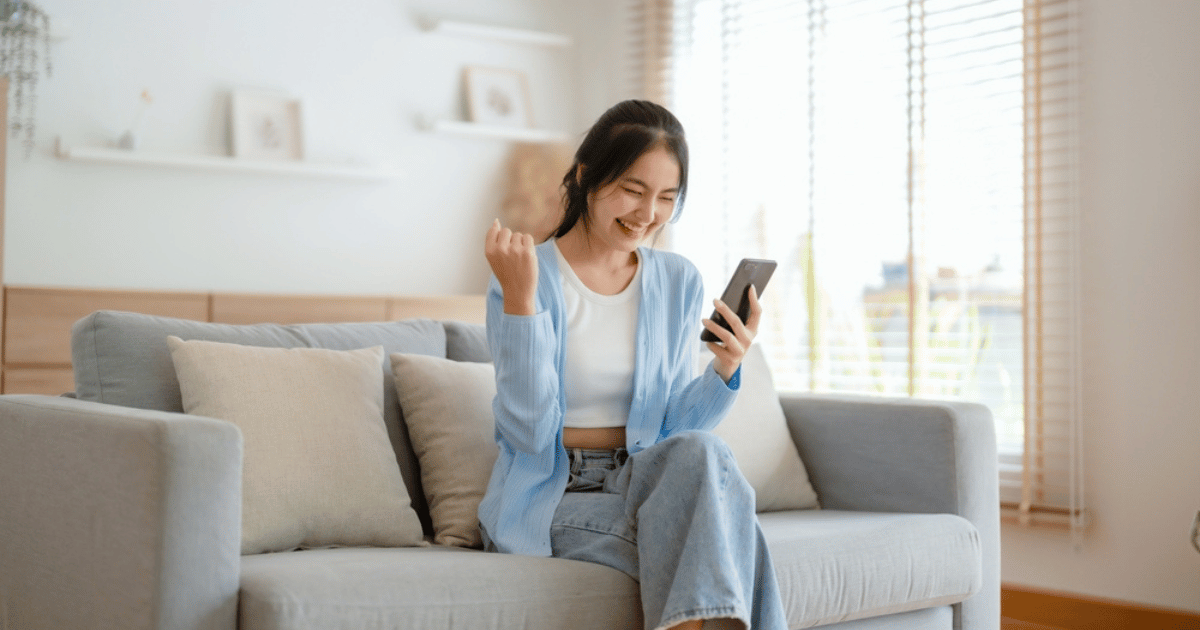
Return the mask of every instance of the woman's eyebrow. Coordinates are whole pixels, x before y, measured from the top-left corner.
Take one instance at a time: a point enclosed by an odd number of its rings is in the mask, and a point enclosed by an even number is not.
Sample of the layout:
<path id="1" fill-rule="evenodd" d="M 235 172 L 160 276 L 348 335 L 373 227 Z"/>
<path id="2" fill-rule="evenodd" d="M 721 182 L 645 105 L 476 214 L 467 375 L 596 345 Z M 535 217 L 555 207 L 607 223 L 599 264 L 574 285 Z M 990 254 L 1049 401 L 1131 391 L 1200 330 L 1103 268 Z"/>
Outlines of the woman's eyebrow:
<path id="1" fill-rule="evenodd" d="M 623 182 L 624 181 L 636 184 L 642 186 L 643 188 L 650 189 L 651 187 L 645 182 L 635 177 L 627 176 L 623 178 Z M 663 190 L 662 193 L 677 193 L 679 188 L 675 187 Z"/>

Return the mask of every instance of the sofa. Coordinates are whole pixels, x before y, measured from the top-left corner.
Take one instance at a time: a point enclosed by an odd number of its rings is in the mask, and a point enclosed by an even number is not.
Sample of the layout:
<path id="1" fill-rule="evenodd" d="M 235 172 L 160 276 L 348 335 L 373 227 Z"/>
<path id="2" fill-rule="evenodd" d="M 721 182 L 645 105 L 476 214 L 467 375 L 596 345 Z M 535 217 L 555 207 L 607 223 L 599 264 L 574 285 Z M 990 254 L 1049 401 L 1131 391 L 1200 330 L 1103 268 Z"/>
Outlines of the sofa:
<path id="1" fill-rule="evenodd" d="M 64 396 L 0 395 L 0 628 L 234 630 L 425 628 L 564 629 L 642 627 L 637 582 L 619 571 L 576 561 L 495 554 L 478 549 L 468 521 L 457 539 L 436 521 L 444 499 L 426 488 L 435 478 L 410 430 L 412 408 L 400 404 L 405 382 L 397 386 L 396 356 L 419 356 L 483 371 L 491 368 L 482 325 L 424 319 L 374 323 L 226 325 L 102 310 L 79 321 L 71 333 L 76 392 Z M 772 394 L 767 402 L 780 410 L 781 441 L 803 465 L 798 475 L 819 501 L 808 509 L 765 509 L 758 515 L 772 554 L 790 626 L 850 630 L 885 628 L 999 630 L 999 525 L 995 436 L 988 408 L 970 403 L 850 395 Z M 418 536 L 290 538 L 247 548 L 253 506 L 246 497 L 263 489 L 249 478 L 260 459 L 250 426 L 194 413 L 179 354 L 184 346 L 224 352 L 226 347 L 342 353 L 375 351 L 355 359 L 371 368 L 383 429 L 368 428 L 388 459 L 382 478 L 399 480 L 380 501 L 389 504 L 379 527 L 387 529 L 410 518 Z M 483 382 L 455 377 L 442 393 L 448 404 L 490 397 Z M 287 469 L 272 471 L 277 488 L 302 494 L 313 484 Z M 273 402 L 264 413 L 305 414 L 311 406 Z M 355 524 L 375 517 L 340 508 L 325 516 Z M 235 388 L 252 379 L 219 369 L 209 375 Z M 344 485 L 315 499 L 336 502 L 358 490 Z M 325 477 L 349 473 L 361 467 L 340 462 Z M 431 428 L 463 431 L 434 417 Z M 744 368 L 743 381 L 770 382 Z M 470 454 L 464 467 L 487 470 Z M 289 373 L 276 388 L 300 378 Z"/>

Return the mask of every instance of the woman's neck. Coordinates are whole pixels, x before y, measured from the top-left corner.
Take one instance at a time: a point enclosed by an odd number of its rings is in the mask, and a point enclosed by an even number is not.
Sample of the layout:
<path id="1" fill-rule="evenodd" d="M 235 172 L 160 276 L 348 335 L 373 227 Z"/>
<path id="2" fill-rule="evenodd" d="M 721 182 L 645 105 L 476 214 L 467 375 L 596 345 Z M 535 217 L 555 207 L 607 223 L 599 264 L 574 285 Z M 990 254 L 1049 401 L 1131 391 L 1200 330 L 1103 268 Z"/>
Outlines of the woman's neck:
<path id="1" fill-rule="evenodd" d="M 635 276 L 639 259 L 637 253 L 614 250 L 602 251 L 588 240 L 583 230 L 577 227 L 558 239 L 556 243 L 560 252 L 578 278 L 589 289 L 601 295 L 616 295 L 625 289 Z"/>
<path id="2" fill-rule="evenodd" d="M 602 248 L 591 240 L 580 224 L 577 225 L 565 235 L 557 239 L 558 246 L 564 257 L 578 273 L 582 269 L 588 269 L 596 272 L 622 274 L 636 268 L 638 261 L 637 253 Z"/>

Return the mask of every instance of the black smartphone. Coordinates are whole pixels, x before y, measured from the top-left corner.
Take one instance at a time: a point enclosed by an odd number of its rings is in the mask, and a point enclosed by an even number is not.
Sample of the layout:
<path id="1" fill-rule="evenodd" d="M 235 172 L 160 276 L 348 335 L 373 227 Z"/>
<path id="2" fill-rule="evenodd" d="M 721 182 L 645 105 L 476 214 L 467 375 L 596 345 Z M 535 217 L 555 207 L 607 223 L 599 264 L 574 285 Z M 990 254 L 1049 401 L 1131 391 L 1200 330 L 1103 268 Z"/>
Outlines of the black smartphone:
<path id="1" fill-rule="evenodd" d="M 761 259 L 743 259 L 736 268 L 721 298 L 724 303 L 734 310 L 738 317 L 744 322 L 750 313 L 749 288 L 753 285 L 760 299 L 763 291 L 776 267 L 776 261 Z M 733 329 L 715 309 L 710 319 L 727 330 Z M 707 329 L 703 329 L 701 336 L 701 341 L 721 341 L 718 337 Z"/>

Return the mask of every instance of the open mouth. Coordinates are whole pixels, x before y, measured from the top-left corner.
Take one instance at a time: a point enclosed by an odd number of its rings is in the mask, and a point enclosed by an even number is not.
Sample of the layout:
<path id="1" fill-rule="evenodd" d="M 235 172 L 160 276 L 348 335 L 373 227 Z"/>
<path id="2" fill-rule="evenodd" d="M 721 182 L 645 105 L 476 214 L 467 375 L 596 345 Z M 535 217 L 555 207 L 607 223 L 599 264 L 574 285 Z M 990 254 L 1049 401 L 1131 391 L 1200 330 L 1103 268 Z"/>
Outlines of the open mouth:
<path id="1" fill-rule="evenodd" d="M 643 231 L 641 228 L 634 228 L 629 224 L 622 220 L 618 218 L 616 222 L 626 233 L 632 236 L 635 236 L 639 234 Z"/>

